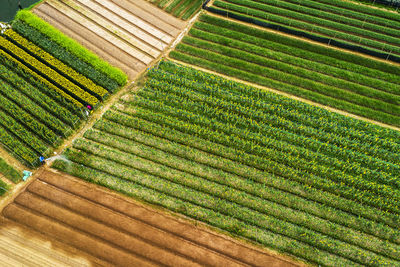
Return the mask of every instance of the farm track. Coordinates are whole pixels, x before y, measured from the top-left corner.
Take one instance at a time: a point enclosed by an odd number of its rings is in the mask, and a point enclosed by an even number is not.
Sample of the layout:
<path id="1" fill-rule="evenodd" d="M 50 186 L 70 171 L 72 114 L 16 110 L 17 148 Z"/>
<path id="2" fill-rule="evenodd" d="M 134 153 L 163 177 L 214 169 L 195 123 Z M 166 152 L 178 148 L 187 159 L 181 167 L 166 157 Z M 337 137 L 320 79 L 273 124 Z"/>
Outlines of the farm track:
<path id="1" fill-rule="evenodd" d="M 134 78 L 140 73 L 152 62 L 162 54 L 163 50 L 167 48 L 179 34 L 186 24 L 144 1 L 132 1 L 128 0 L 120 1 L 110 0 L 106 1 L 90 0 L 50 0 L 44 2 L 34 9 L 34 13 L 57 28 L 65 34 L 81 43 L 85 47 L 94 52 L 113 65 L 120 68 L 127 73 L 130 79 Z"/>
<path id="2" fill-rule="evenodd" d="M 164 265 L 169 266 L 195 266 L 199 265 L 214 266 L 295 266 L 295 264 L 234 241 L 226 237 L 221 236 L 150 209 L 142 206 L 72 177 L 44 170 L 35 181 L 34 181 L 3 210 L 3 214 L 6 218 L 16 222 L 64 243 L 103 261 L 116 265 L 127 266 L 133 263 L 142 266 Z"/>

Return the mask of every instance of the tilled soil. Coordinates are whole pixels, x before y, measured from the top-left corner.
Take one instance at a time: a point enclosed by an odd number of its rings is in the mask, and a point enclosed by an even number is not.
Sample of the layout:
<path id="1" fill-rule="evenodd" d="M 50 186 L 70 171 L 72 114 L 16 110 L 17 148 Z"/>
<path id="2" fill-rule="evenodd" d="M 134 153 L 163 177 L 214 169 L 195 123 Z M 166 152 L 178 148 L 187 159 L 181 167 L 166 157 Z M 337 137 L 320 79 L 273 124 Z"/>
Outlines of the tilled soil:
<path id="1" fill-rule="evenodd" d="M 148 65 L 158 58 L 180 33 L 186 24 L 157 8 L 142 0 L 115 0 L 63 0 L 48 0 L 35 7 L 34 13 L 86 47 L 113 65 L 120 68 L 127 73 L 131 80 L 145 70 Z"/>
<path id="2" fill-rule="evenodd" d="M 260 266 L 296 266 L 296 264 L 276 255 L 271 255 L 259 249 L 246 244 L 242 244 L 230 238 L 193 225 L 181 219 L 164 214 L 159 211 L 145 207 L 116 194 L 69 176 L 47 171 L 43 171 L 36 180 L 32 183 L 3 210 L 3 214 L 6 218 L 71 246 L 104 262 L 120 266 Z"/>
<path id="3" fill-rule="evenodd" d="M 110 264 L 92 257 L 87 254 L 83 255 L 83 253 L 73 248 L 55 240 L 49 242 L 49 238 L 41 235 L 3 218 L 0 227 L 0 266 L 15 266 L 34 267 L 38 266 L 45 267 L 63 266 L 67 267 L 92 266 L 106 266 Z"/>

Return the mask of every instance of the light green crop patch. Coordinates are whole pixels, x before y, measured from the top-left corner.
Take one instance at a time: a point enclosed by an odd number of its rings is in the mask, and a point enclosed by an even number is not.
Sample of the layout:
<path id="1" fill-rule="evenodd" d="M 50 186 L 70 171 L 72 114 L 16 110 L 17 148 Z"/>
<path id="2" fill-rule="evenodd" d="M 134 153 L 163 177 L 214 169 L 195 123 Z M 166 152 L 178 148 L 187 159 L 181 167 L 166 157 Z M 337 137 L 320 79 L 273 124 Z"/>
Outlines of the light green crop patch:
<path id="1" fill-rule="evenodd" d="M 68 37 L 58 30 L 34 14 L 27 10 L 22 10 L 17 13 L 15 20 L 20 20 L 24 22 L 30 26 L 36 29 L 67 50 L 79 58 L 91 65 L 97 70 L 107 75 L 114 80 L 121 86 L 126 85 L 128 78 L 124 72 L 117 68 L 112 66 L 108 63 L 100 58 L 92 52 L 88 50 L 76 41 Z"/>

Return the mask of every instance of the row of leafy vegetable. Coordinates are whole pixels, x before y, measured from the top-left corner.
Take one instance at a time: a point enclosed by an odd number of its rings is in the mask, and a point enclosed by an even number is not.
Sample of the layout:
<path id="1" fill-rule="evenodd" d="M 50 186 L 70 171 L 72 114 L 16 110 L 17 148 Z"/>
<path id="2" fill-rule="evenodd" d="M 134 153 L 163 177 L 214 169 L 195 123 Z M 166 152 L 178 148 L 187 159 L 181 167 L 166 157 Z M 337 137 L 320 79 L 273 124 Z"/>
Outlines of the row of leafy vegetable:
<path id="1" fill-rule="evenodd" d="M 396 34 L 396 30 L 391 30 L 390 27 L 380 26 L 375 26 L 371 25 L 368 30 L 368 24 L 362 20 L 358 21 L 357 26 L 348 25 L 346 19 L 335 13 L 328 13 L 301 5 L 284 1 L 268 0 L 218 0 L 213 3 L 217 8 L 228 10 L 231 12 L 251 17 L 255 17 L 266 21 L 317 34 L 330 37 L 377 50 L 396 54 L 400 54 L 400 48 L 398 47 L 400 40 Z M 398 23 L 394 20 L 393 24 Z"/>
<path id="2" fill-rule="evenodd" d="M 399 91 L 400 83 L 399 78 L 394 75 L 397 70 L 390 64 L 378 63 L 373 60 L 307 43 L 306 42 L 276 35 L 272 40 L 267 32 L 222 19 L 207 15 L 203 15 L 195 24 L 189 33 L 170 55 L 173 58 L 219 72 L 228 75 L 303 97 L 322 104 L 327 105 L 369 118 L 395 125 L 400 125 L 399 112 Z"/>

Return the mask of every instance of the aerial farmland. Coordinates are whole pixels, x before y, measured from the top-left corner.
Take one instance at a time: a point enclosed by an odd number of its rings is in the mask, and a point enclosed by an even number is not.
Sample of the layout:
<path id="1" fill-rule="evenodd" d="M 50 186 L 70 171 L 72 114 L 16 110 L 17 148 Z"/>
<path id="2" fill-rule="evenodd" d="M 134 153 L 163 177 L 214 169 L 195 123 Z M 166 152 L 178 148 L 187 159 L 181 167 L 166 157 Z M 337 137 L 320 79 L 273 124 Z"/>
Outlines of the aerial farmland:
<path id="1" fill-rule="evenodd" d="M 0 33 L 0 266 L 351 266 L 400 266 L 400 1 L 376 0 L 73 0 L 1 1 Z"/>

